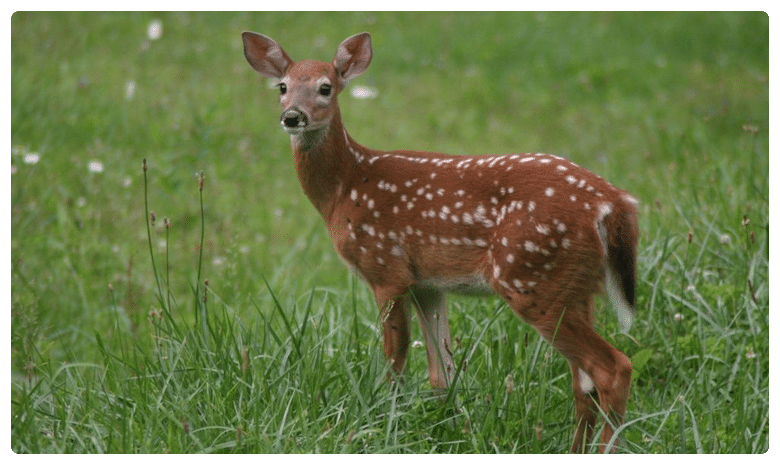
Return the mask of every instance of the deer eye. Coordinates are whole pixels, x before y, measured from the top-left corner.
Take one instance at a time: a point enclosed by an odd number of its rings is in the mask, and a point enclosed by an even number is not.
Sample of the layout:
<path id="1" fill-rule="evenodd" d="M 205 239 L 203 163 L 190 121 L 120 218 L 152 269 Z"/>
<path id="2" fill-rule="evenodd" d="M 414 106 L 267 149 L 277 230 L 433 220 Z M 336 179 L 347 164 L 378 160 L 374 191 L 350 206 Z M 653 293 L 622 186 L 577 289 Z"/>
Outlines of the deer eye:
<path id="1" fill-rule="evenodd" d="M 279 86 L 280 94 L 281 95 L 282 95 L 286 94 L 287 90 L 287 85 L 284 83 L 279 83 L 278 88 Z"/>
<path id="2" fill-rule="evenodd" d="M 322 84 L 319 89 L 319 91 L 320 95 L 325 96 L 330 96 L 332 92 L 332 86 L 329 84 Z"/>

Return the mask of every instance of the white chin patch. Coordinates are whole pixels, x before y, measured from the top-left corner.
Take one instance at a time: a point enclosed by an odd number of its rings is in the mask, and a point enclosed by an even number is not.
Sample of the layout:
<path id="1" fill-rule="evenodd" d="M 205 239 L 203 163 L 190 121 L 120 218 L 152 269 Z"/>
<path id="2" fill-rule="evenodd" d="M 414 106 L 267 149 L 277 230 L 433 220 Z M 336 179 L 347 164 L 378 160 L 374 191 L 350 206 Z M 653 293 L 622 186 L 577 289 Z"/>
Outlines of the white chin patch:
<path id="1" fill-rule="evenodd" d="M 305 127 L 289 127 L 282 125 L 282 127 L 287 134 L 292 135 L 299 135 L 304 132 Z"/>

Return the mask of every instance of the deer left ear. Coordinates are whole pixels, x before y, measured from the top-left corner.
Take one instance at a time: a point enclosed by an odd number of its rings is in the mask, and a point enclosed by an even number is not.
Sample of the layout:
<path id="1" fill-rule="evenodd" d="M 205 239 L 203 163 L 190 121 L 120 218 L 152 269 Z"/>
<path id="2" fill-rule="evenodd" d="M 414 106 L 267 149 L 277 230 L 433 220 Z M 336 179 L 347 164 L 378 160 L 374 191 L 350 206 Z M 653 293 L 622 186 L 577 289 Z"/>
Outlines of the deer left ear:
<path id="1" fill-rule="evenodd" d="M 364 32 L 357 34 L 346 39 L 339 45 L 332 63 L 336 69 L 342 89 L 352 79 L 363 73 L 368 67 L 372 58 L 372 54 L 371 39 L 369 33 Z"/>

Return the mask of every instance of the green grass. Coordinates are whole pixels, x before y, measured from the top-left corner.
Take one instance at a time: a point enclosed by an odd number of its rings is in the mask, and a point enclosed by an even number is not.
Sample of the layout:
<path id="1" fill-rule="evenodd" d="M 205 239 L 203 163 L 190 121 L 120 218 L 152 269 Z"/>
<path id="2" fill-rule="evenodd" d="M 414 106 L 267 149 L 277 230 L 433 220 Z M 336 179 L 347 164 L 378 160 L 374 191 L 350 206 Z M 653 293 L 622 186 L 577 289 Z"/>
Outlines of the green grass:
<path id="1" fill-rule="evenodd" d="M 12 16 L 11 151 L 11 449 L 18 453 L 172 452 L 351 453 L 554 453 L 567 451 L 574 425 L 567 363 L 496 299 L 453 298 L 450 304 L 456 359 L 465 368 L 448 403 L 428 386 L 423 349 L 412 348 L 406 380 L 394 389 L 386 383 L 377 311 L 367 288 L 349 274 L 333 251 L 322 223 L 297 185 L 287 137 L 278 129 L 276 93 L 244 61 L 239 34 L 248 28 L 275 37 L 294 58 L 330 59 L 340 40 L 360 30 L 371 31 L 375 53 L 371 68 L 353 84 L 376 87 L 377 99 L 357 101 L 346 94 L 340 100 L 346 126 L 357 141 L 378 149 L 427 149 L 457 153 L 550 152 L 564 155 L 637 195 L 641 201 L 637 320 L 629 335 L 619 334 L 612 310 L 600 301 L 596 328 L 635 361 L 634 380 L 619 451 L 634 453 L 763 453 L 769 449 L 769 239 L 768 16 L 762 13 L 445 13 L 17 13 Z M 162 37 L 150 41 L 146 30 L 153 20 L 162 21 Z"/>

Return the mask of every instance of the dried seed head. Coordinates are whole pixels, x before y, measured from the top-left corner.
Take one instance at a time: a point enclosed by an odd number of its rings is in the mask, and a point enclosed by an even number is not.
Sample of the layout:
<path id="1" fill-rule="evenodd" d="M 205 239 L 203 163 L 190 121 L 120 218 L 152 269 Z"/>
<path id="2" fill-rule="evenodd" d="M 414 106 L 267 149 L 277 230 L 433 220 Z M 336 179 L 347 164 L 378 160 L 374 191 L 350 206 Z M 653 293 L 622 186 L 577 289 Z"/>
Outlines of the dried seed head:
<path id="1" fill-rule="evenodd" d="M 514 389 L 514 380 L 512 375 L 508 373 L 505 379 L 506 391 L 507 393 L 511 393 Z"/>
<path id="2" fill-rule="evenodd" d="M 541 420 L 539 421 L 538 421 L 534 429 L 535 429 L 536 437 L 538 441 L 542 441 L 543 428 L 543 424 Z"/>
<path id="3" fill-rule="evenodd" d="M 202 170 L 199 174 L 199 191 L 203 191 L 204 178 L 205 178 L 203 171 Z"/>
<path id="4" fill-rule="evenodd" d="M 743 130 L 754 135 L 759 134 L 757 133 L 761 130 L 758 126 L 753 124 L 752 124 L 747 123 L 743 124 Z"/>
<path id="5" fill-rule="evenodd" d="M 150 221 L 152 226 L 154 226 L 155 225 L 156 217 L 155 213 L 153 212 L 154 211 L 150 212 Z"/>
<path id="6" fill-rule="evenodd" d="M 147 171 L 147 163 L 146 158 L 143 158 L 142 165 L 142 169 L 144 173 Z"/>
<path id="7" fill-rule="evenodd" d="M 249 366 L 249 362 L 248 347 L 243 345 L 241 354 L 242 360 L 242 373 L 245 374 L 247 373 Z"/>
<path id="8" fill-rule="evenodd" d="M 747 226 L 750 222 L 749 217 L 748 219 L 747 215 L 744 215 L 742 223 L 743 226 Z"/>
<path id="9" fill-rule="evenodd" d="M 688 232 L 687 238 L 687 242 L 690 244 L 692 242 L 693 236 L 693 232 L 692 230 Z"/>

